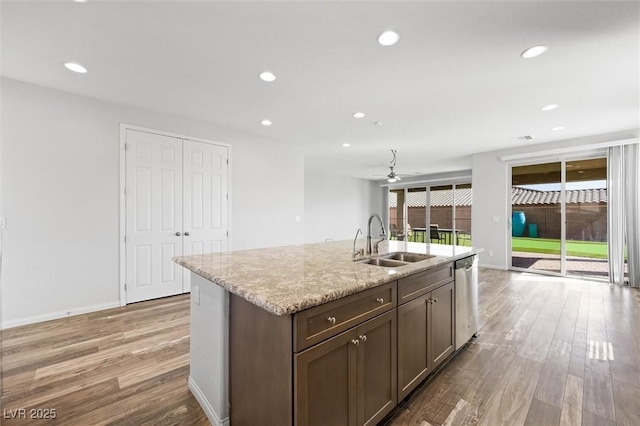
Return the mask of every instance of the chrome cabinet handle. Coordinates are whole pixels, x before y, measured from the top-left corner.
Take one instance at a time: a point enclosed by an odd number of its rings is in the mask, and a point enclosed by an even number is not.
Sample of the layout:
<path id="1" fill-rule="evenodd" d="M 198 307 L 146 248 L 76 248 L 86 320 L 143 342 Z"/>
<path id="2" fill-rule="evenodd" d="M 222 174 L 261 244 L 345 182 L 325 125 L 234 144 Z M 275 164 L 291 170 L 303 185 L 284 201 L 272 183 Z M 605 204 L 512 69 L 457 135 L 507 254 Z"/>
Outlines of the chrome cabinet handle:
<path id="1" fill-rule="evenodd" d="M 176 232 L 175 235 L 177 236 L 181 236 L 181 233 L 180 232 Z"/>
<path id="2" fill-rule="evenodd" d="M 189 232 L 185 232 L 184 234 L 185 236 L 189 236 L 190 235 Z"/>
<path id="3" fill-rule="evenodd" d="M 437 303 L 438 301 L 438 300 L 436 297 L 434 300 L 433 298 L 433 303 Z"/>
<path id="4" fill-rule="evenodd" d="M 376 301 L 377 302 L 380 304 L 383 304 L 384 303 L 384 299 L 382 298 L 377 298 Z"/>
<path id="5" fill-rule="evenodd" d="M 360 341 L 357 339 L 353 339 L 352 342 L 352 344 L 357 345 L 355 346 L 359 345 Z"/>
<path id="6" fill-rule="evenodd" d="M 366 342 L 367 338 L 367 336 L 363 334 L 364 335 L 360 335 L 359 337 L 360 341 L 361 339 L 363 343 Z"/>
<path id="7" fill-rule="evenodd" d="M 336 318 L 333 316 L 331 316 L 327 318 L 327 321 L 331 324 L 335 324 L 336 322 Z"/>
<path id="8" fill-rule="evenodd" d="M 426 299 L 426 302 L 430 304 L 433 304 L 433 299 Z"/>

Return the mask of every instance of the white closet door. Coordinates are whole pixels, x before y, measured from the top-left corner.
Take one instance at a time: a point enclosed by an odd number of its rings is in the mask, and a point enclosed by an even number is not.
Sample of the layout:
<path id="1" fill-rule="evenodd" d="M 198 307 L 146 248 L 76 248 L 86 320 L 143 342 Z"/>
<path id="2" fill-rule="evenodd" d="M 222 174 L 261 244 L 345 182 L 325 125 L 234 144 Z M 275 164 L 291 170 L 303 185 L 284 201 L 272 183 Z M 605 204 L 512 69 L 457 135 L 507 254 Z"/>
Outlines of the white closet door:
<path id="1" fill-rule="evenodd" d="M 227 232 L 227 184 L 228 168 L 227 161 L 228 155 L 226 147 L 188 140 L 184 140 L 183 150 L 184 154 L 184 250 L 184 255 L 196 255 L 206 253 L 226 252 L 228 239 Z M 190 292 L 190 276 L 189 271 L 185 270 L 183 276 L 183 292 Z"/>
<path id="2" fill-rule="evenodd" d="M 182 139 L 175 138 L 127 129 L 126 137 L 126 282 L 126 298 L 128 303 L 183 293 L 183 268 L 173 262 L 171 257 L 183 255 L 182 221 L 183 171 Z"/>

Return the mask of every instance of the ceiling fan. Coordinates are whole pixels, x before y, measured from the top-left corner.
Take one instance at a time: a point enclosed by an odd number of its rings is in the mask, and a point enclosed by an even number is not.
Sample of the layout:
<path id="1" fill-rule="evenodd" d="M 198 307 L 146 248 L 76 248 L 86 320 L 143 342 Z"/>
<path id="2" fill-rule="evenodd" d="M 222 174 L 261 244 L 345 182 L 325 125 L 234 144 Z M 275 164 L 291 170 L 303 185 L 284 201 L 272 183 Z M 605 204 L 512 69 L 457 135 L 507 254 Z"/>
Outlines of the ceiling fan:
<path id="1" fill-rule="evenodd" d="M 393 155 L 393 158 L 389 167 L 390 168 L 390 172 L 387 176 L 387 182 L 392 183 L 394 183 L 401 180 L 400 176 L 396 173 L 394 169 L 396 165 L 396 161 L 397 159 L 396 154 L 396 150 L 391 149 L 391 151 Z"/>

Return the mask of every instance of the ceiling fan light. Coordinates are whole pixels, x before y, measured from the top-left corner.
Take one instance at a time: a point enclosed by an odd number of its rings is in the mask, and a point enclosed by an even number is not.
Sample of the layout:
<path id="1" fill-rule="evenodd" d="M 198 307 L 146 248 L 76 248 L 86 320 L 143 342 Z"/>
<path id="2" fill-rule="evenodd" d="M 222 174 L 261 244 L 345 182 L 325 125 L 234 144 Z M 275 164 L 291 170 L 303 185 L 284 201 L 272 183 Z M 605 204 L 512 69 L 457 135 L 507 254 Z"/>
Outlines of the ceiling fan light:
<path id="1" fill-rule="evenodd" d="M 393 177 L 389 177 L 387 180 L 387 182 L 392 183 L 396 182 L 397 180 L 397 178 Z"/>

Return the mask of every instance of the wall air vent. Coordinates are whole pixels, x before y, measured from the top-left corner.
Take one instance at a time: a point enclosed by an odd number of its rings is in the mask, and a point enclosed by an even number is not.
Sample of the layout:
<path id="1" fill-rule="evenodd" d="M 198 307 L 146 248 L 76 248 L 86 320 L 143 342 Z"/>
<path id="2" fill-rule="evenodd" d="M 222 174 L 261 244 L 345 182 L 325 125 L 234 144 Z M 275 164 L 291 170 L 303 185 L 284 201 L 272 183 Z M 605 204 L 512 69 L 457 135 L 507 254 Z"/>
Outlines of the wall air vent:
<path id="1" fill-rule="evenodd" d="M 511 142 L 527 142 L 533 140 L 533 137 L 530 135 L 522 135 L 524 136 L 513 137 L 508 139 L 510 143 Z"/>

